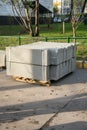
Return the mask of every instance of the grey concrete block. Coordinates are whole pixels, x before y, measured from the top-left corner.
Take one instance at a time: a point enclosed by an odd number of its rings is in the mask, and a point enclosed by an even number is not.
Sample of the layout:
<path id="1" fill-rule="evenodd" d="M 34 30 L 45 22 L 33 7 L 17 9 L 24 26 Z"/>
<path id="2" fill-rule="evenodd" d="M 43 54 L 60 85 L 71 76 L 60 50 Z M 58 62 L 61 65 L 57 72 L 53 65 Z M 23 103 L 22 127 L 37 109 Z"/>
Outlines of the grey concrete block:
<path id="1" fill-rule="evenodd" d="M 6 50 L 6 54 L 7 58 L 6 61 L 9 61 L 17 63 L 31 64 L 36 65 L 47 65 L 45 66 L 49 65 L 49 58 L 48 60 L 49 57 L 48 50 L 34 49 L 30 49 L 26 48 L 28 49 L 21 47 L 23 48 L 15 47 L 7 47 Z"/>
<path id="2" fill-rule="evenodd" d="M 74 52 L 72 52 L 72 44 L 59 43 L 43 42 L 39 42 L 29 45 L 24 45 L 16 47 L 10 47 L 5 50 L 7 50 L 6 52 L 8 53 L 7 56 L 8 54 L 7 61 L 11 60 L 9 61 L 21 62 L 25 63 L 42 65 L 44 62 L 44 65 L 49 65 L 53 64 L 53 65 L 61 63 L 64 61 L 65 61 L 71 58 L 72 56 L 73 54 L 74 56 Z"/>
<path id="3" fill-rule="evenodd" d="M 58 80 L 60 77 L 60 70 L 59 65 L 51 65 L 49 68 L 49 74 L 50 80 Z"/>
<path id="4" fill-rule="evenodd" d="M 60 71 L 60 78 L 64 77 L 67 73 L 68 75 L 68 69 L 67 62 L 63 62 L 65 63 L 61 63 L 59 67 Z"/>
<path id="5" fill-rule="evenodd" d="M 7 66 L 7 75 L 10 75 L 22 77 L 33 79 L 40 80 L 48 81 L 49 79 L 49 67 L 45 66 L 39 66 L 26 64 L 16 63 L 10 62 L 6 62 Z"/>
<path id="6" fill-rule="evenodd" d="M 62 67 L 62 76 L 64 76 L 68 74 L 68 61 L 64 61 L 66 62 L 63 62 Z"/>
<path id="7" fill-rule="evenodd" d="M 72 55 L 73 58 L 76 57 L 76 47 L 77 49 L 76 45 L 73 45 L 72 48 L 73 48 Z"/>
<path id="8" fill-rule="evenodd" d="M 48 81 L 49 80 L 57 80 L 61 78 L 67 74 L 75 70 L 75 46 L 74 44 L 60 43 L 42 42 L 38 42 L 30 45 L 24 45 L 16 47 L 8 47 L 6 48 L 7 64 L 7 73 L 8 75 L 12 75 L 22 77 L 33 79 Z"/>
<path id="9" fill-rule="evenodd" d="M 72 72 L 72 60 L 70 58 L 68 61 L 68 73 Z"/>
<path id="10" fill-rule="evenodd" d="M 72 48 L 73 50 L 72 46 L 68 46 L 67 49 L 67 60 L 71 59 L 72 57 L 72 50 L 73 52 Z"/>
<path id="11" fill-rule="evenodd" d="M 6 65 L 6 56 L 5 51 L 1 50 L 0 51 L 0 67 L 5 67 Z"/>
<path id="12" fill-rule="evenodd" d="M 55 49 L 49 49 L 49 54 L 50 52 L 49 57 L 50 55 L 50 59 L 49 62 L 50 60 L 50 65 L 57 65 L 63 62 L 63 57 L 64 53 L 63 55 L 63 49 L 61 48 L 57 48 Z"/>
<path id="13" fill-rule="evenodd" d="M 63 51 L 63 61 L 67 61 L 67 48 L 64 48 Z"/>
<path id="14" fill-rule="evenodd" d="M 71 71 L 74 72 L 76 68 L 76 57 L 75 57 L 71 59 L 72 64 Z"/>

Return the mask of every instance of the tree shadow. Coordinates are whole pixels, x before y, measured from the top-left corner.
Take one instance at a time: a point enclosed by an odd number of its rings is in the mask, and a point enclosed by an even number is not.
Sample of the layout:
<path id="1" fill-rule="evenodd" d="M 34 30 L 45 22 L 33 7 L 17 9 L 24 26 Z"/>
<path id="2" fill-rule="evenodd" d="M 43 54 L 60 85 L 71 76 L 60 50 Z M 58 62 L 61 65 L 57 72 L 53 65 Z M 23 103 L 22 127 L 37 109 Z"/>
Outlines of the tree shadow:
<path id="1" fill-rule="evenodd" d="M 87 94 L 86 92 L 84 93 L 70 96 L 60 97 L 62 98 L 57 98 L 46 100 L 30 102 L 16 104 L 14 105 L 9 105 L 1 107 L 0 108 L 0 121 L 1 123 L 12 122 L 20 120 L 22 120 L 27 117 L 39 115 L 44 115 L 44 116 L 48 114 L 53 114 L 59 111 L 60 112 L 62 113 L 63 112 L 81 111 L 86 111 L 87 109 Z M 58 87 L 65 84 L 73 84 L 77 83 L 78 86 L 78 83 L 86 83 L 87 81 L 87 70 L 81 69 L 83 70 L 76 70 L 76 72 L 72 73 L 68 78 L 68 76 L 56 83 L 53 83 L 51 84 Z M 35 87 L 39 87 L 36 85 L 28 85 L 27 83 L 25 87 L 25 85 L 21 83 L 21 84 L 14 81 L 14 83 L 12 82 L 14 85 L 10 85 L 10 82 L 6 85 L 2 87 L 0 87 L 0 91 L 23 89 L 30 89 L 31 86 L 35 88 Z M 3 79 L 3 72 L 1 78 Z M 13 81 L 12 80 L 10 77 L 9 80 Z M 6 80 L 8 81 L 8 76 Z M 70 103 L 69 101 L 72 99 L 72 100 Z M 81 75 L 82 73 L 82 77 Z"/>
<path id="2" fill-rule="evenodd" d="M 83 94 L 74 95 L 75 98 L 70 102 L 69 102 L 72 97 L 72 96 L 65 97 L 52 99 L 48 100 L 37 101 L 33 102 L 22 103 L 13 105 L 11 105 L 0 107 L 0 123 L 13 122 L 15 121 L 22 120 L 27 117 L 34 116 L 44 115 L 44 116 L 48 114 L 53 114 L 57 112 L 65 112 L 82 111 L 86 111 L 87 109 L 87 93 L 83 93 Z"/>
<path id="3" fill-rule="evenodd" d="M 46 128 L 40 129 L 43 130 L 87 130 L 87 122 L 83 121 L 77 121 L 79 122 L 74 122 L 66 124 L 57 125 L 53 126 L 49 126 Z"/>
<path id="4" fill-rule="evenodd" d="M 75 72 L 73 72 L 65 76 L 57 81 L 52 81 L 52 85 L 57 86 L 59 86 L 67 84 L 67 85 L 72 84 L 85 83 L 87 83 L 87 69 L 76 69 Z"/>
<path id="5" fill-rule="evenodd" d="M 9 91 L 14 90 L 24 89 L 28 89 L 32 87 L 33 87 L 33 85 L 28 85 L 27 83 L 25 84 L 18 85 L 10 86 L 4 86 L 0 87 L 0 91 L 6 91 L 11 90 Z M 36 87 L 34 87 L 34 88 L 35 88 Z"/>
<path id="6" fill-rule="evenodd" d="M 79 83 L 83 84 L 87 83 L 87 70 L 85 69 L 76 69 L 76 71 L 67 75 L 66 76 L 62 78 L 57 81 L 52 81 L 51 83 L 51 87 L 59 87 L 63 85 L 70 85 L 74 84 L 78 85 Z M 5 70 L 1 70 L 0 75 L 0 80 L 6 79 L 4 80 L 9 81 L 8 84 L 8 85 L 4 83 L 4 86 L 0 87 L 0 91 L 10 90 L 15 89 L 21 89 L 33 87 L 35 88 L 36 87 L 43 87 L 43 85 L 40 85 L 36 83 L 36 84 L 25 83 L 17 81 L 14 80 L 11 76 L 7 76 Z M 71 85 L 70 88 L 72 87 Z M 25 86 L 26 84 L 26 88 Z"/>

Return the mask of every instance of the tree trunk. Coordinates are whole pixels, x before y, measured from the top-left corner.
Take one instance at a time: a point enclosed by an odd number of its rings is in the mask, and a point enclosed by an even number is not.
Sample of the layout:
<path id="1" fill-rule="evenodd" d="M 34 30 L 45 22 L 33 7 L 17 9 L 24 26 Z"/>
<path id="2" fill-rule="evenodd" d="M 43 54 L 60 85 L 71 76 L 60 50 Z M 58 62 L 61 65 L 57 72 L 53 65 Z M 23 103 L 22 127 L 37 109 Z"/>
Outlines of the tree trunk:
<path id="1" fill-rule="evenodd" d="M 82 13 L 83 13 L 87 2 L 87 0 L 84 0 L 83 6 L 81 12 Z"/>
<path id="2" fill-rule="evenodd" d="M 39 0 L 36 0 L 35 2 L 36 6 L 35 17 L 35 36 L 39 36 Z"/>
<path id="3" fill-rule="evenodd" d="M 63 28 L 63 35 L 65 32 L 65 22 L 63 20 L 63 26 L 62 24 Z"/>
<path id="4" fill-rule="evenodd" d="M 49 30 L 50 26 L 50 18 L 48 13 L 47 22 L 47 27 Z"/>
<path id="5" fill-rule="evenodd" d="M 30 35 L 31 36 L 33 37 L 34 35 L 33 29 L 32 29 L 31 25 L 29 25 Z"/>
<path id="6" fill-rule="evenodd" d="M 73 39 L 74 37 L 73 41 L 76 45 L 76 30 L 75 25 L 72 25 L 73 35 Z"/>
<path id="7" fill-rule="evenodd" d="M 28 13 L 28 6 L 26 4 L 25 12 L 26 16 L 26 20 L 27 28 L 30 32 L 30 36 L 34 36 L 34 32 L 31 24 L 31 20 Z"/>
<path id="8" fill-rule="evenodd" d="M 73 0 L 71 0 L 71 6 L 70 17 L 71 22 L 72 22 L 73 12 Z"/>
<path id="9" fill-rule="evenodd" d="M 76 38 L 75 40 L 76 34 L 76 25 L 75 20 L 74 16 L 75 18 L 74 13 L 74 2 L 75 1 L 71 0 L 71 6 L 70 17 L 72 26 L 73 36 L 74 39 L 73 40 L 74 43 L 76 43 Z"/>
<path id="10" fill-rule="evenodd" d="M 86 6 L 87 0 L 84 0 L 83 6 L 81 12 L 81 16 L 80 14 L 79 20 L 80 20 L 82 16 Z"/>

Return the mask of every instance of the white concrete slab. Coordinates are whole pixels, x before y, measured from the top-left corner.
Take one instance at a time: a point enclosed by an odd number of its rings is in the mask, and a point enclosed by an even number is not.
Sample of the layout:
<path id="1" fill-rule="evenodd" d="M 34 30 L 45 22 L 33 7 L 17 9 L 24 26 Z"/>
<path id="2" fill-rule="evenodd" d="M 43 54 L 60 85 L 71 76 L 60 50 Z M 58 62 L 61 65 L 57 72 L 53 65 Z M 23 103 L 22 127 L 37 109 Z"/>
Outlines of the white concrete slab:
<path id="1" fill-rule="evenodd" d="M 6 60 L 6 56 L 5 51 L 1 50 L 0 51 L 0 67 L 5 67 L 6 66 L 5 62 Z"/>
<path id="2" fill-rule="evenodd" d="M 6 52 L 7 70 L 7 74 L 10 75 L 10 74 L 13 75 L 23 77 L 40 80 L 46 80 L 44 81 L 53 80 L 57 80 L 62 77 L 71 72 L 74 71 L 75 67 L 75 46 L 72 42 L 72 44 L 64 43 L 44 42 L 38 42 L 31 44 L 27 45 L 23 45 L 14 47 L 8 47 L 6 48 Z"/>
<path id="3" fill-rule="evenodd" d="M 27 64 L 16 63 L 10 62 L 5 63 L 7 64 L 7 75 L 10 75 L 22 77 L 33 79 L 40 80 L 48 81 L 49 79 L 49 67 L 45 66 L 39 66 Z"/>
<path id="4" fill-rule="evenodd" d="M 48 50 L 36 49 L 27 49 L 29 48 L 25 49 L 27 48 L 12 47 L 7 47 L 6 50 L 7 61 L 9 61 L 17 63 L 31 64 L 36 65 L 47 65 L 45 66 L 49 65 L 49 62 L 48 55 L 49 57 Z"/>

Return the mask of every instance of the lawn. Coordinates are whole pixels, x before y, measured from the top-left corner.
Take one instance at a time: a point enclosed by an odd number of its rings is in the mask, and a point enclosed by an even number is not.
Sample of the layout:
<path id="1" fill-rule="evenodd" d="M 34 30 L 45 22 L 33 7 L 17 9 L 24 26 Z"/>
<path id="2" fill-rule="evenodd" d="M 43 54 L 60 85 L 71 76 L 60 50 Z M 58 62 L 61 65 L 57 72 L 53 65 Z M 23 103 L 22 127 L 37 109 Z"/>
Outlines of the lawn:
<path id="1" fill-rule="evenodd" d="M 77 53 L 76 51 L 77 59 L 80 60 L 87 60 L 87 43 L 83 44 L 81 44 L 77 45 Z"/>
<path id="2" fill-rule="evenodd" d="M 67 37 L 72 37 L 72 28 L 70 23 L 65 23 L 65 32 L 63 35 L 62 30 L 62 23 L 54 23 L 56 24 L 51 24 L 49 28 L 48 28 L 46 24 L 44 25 L 40 25 L 40 36 L 38 37 L 30 37 L 28 33 L 22 34 L 21 34 L 19 38 L 19 35 L 21 31 L 22 33 L 22 29 L 21 27 L 17 25 L 17 26 L 10 25 L 0 26 L 0 49 L 5 49 L 6 46 L 11 46 L 18 45 L 21 41 L 21 44 L 27 44 L 42 40 L 42 41 L 46 39 L 46 37 L 49 38 Z M 87 61 L 87 39 L 79 39 L 78 38 L 77 43 L 82 43 L 78 45 L 77 46 L 77 59 L 86 59 Z M 78 27 L 77 32 L 77 36 L 80 37 L 87 37 L 87 25 L 82 24 Z M 62 39 L 60 39 L 52 40 L 52 39 L 48 41 L 63 42 L 67 42 L 67 39 L 60 38 Z M 69 42 L 73 42 L 72 40 Z M 20 38 L 21 36 L 21 40 Z"/>
<path id="3" fill-rule="evenodd" d="M 62 23 L 54 23 L 56 24 L 51 24 L 49 28 L 48 28 L 46 24 L 42 25 L 40 25 L 40 37 L 54 37 L 67 36 L 65 37 L 69 36 L 72 36 L 72 28 L 70 23 L 65 23 L 65 32 L 63 35 L 62 30 Z M 16 25 L 17 26 L 10 25 L 6 25 L 4 26 L 0 26 L 0 36 L 10 36 L 19 35 L 19 33 L 23 30 L 20 26 Z M 77 30 L 77 36 L 87 36 L 87 32 L 86 34 L 87 29 L 87 25 L 82 24 L 80 25 L 79 26 Z M 25 35 L 29 36 L 27 32 L 26 34 L 22 34 Z"/>

